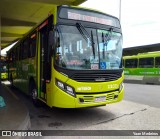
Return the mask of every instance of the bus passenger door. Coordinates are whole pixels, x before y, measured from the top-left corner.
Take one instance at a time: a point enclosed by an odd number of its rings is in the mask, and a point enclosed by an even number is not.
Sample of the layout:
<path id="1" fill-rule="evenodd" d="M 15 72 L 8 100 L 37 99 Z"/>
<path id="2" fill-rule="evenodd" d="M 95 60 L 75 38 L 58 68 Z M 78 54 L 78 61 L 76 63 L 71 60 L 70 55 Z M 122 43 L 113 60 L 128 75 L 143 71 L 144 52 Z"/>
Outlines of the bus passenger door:
<path id="1" fill-rule="evenodd" d="M 45 76 L 45 72 L 46 74 L 45 67 L 46 52 L 47 44 L 47 26 L 46 26 L 42 28 L 40 32 L 40 66 L 39 64 L 40 70 L 40 98 L 44 100 L 45 100 L 46 96 L 45 98 L 46 92 L 46 84 L 45 79 L 46 81 Z"/>
<path id="2" fill-rule="evenodd" d="M 51 18 L 49 18 L 38 28 L 40 28 L 39 33 L 40 31 L 40 36 L 39 34 L 40 40 L 40 53 L 39 57 L 40 55 L 39 61 L 40 59 L 39 66 L 37 66 L 41 69 L 39 71 L 39 75 L 40 83 L 39 81 L 40 91 L 40 98 L 46 102 L 47 95 L 46 86 L 46 85 L 51 78 L 51 59 L 50 50 L 48 44 L 48 38 L 49 32 L 51 29 L 52 22 Z"/>

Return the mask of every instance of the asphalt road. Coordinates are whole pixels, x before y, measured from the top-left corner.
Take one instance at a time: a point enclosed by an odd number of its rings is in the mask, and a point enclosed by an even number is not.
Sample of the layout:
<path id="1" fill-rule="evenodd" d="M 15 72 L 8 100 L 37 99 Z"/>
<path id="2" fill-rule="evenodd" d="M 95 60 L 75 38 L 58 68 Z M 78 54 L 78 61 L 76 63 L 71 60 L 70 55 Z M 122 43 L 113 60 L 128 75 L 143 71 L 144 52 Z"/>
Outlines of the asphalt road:
<path id="1" fill-rule="evenodd" d="M 125 91 L 124 100 L 126 100 L 142 104 L 148 105 L 152 107 L 160 108 L 160 85 L 156 85 L 140 84 L 129 84 L 125 83 Z"/>
<path id="2" fill-rule="evenodd" d="M 160 130 L 160 107 L 159 109 L 160 104 L 159 100 L 160 96 L 160 92 L 159 90 L 160 86 L 153 85 L 131 84 L 125 84 L 125 93 L 124 100 L 118 103 L 112 104 L 106 106 L 93 108 L 73 109 L 66 109 L 50 108 L 47 106 L 38 107 L 38 108 L 34 106 L 28 96 L 27 96 L 18 90 L 17 89 L 8 87 L 25 103 L 29 110 L 31 122 L 31 130 L 120 130 L 119 134 L 123 134 L 127 130 Z M 65 133 L 60 133 L 65 139 Z M 149 139 L 152 137 L 143 137 Z M 106 139 L 106 136 L 101 137 Z M 113 138 L 112 136 L 107 138 Z M 134 138 L 133 136 L 128 138 Z M 128 133 L 131 131 L 127 131 Z M 94 137 L 89 137 L 92 138 Z"/>

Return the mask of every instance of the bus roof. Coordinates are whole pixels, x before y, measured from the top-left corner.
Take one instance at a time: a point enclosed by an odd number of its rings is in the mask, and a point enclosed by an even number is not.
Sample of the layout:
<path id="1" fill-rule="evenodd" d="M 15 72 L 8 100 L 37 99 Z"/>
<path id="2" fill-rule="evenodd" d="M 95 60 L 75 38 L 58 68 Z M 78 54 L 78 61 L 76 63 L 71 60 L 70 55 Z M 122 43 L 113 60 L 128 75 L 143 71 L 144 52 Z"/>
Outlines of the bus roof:
<path id="1" fill-rule="evenodd" d="M 1 18 L 2 23 L 1 26 L 2 30 L 1 37 L 1 47 L 2 49 L 6 47 L 20 39 L 23 38 L 24 34 L 25 34 L 33 27 L 48 15 L 48 12 L 53 9 L 53 6 L 62 5 L 72 5 L 77 6 L 80 4 L 81 4 L 87 0 L 15 0 L 0 0 L 0 12 L 2 19 Z"/>
<path id="2" fill-rule="evenodd" d="M 27 32 L 29 33 L 27 33 L 20 39 L 18 41 L 11 49 L 7 51 L 7 53 L 13 50 L 18 46 L 19 46 L 20 43 L 27 37 L 28 37 L 29 34 L 33 33 L 33 29 L 34 30 L 40 26 L 43 22 L 48 19 L 48 17 L 44 20 L 44 19 L 31 29 Z M 118 20 L 118 18 L 114 16 L 104 13 L 100 11 L 89 8 L 85 8 L 85 7 L 70 5 L 72 6 L 63 5 L 61 5 L 59 6 L 71 8 L 73 7 L 74 8 L 78 8 L 91 11 L 94 12 L 100 13 L 110 17 L 114 18 Z M 57 5 L 54 7 L 53 5 L 54 9 L 56 7 L 56 9 L 58 5 Z M 52 12 L 54 12 L 53 10 Z M 56 17 L 55 15 L 54 17 Z"/>
<path id="3" fill-rule="evenodd" d="M 136 55 L 128 56 L 124 56 L 123 59 L 130 59 L 141 58 L 154 57 L 160 57 L 160 51 L 155 51 L 157 52 L 150 52 L 144 53 L 140 53 Z"/>

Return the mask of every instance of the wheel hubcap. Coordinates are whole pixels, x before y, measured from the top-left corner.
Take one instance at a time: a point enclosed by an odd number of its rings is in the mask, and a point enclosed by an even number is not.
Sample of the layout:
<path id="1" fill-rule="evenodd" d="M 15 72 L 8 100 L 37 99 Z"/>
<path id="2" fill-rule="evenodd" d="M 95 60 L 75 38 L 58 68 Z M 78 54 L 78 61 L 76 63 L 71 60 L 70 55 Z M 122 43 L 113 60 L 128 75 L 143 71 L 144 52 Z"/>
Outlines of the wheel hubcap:
<path id="1" fill-rule="evenodd" d="M 36 89 L 33 89 L 32 92 L 32 97 L 35 101 L 37 98 L 37 93 Z"/>

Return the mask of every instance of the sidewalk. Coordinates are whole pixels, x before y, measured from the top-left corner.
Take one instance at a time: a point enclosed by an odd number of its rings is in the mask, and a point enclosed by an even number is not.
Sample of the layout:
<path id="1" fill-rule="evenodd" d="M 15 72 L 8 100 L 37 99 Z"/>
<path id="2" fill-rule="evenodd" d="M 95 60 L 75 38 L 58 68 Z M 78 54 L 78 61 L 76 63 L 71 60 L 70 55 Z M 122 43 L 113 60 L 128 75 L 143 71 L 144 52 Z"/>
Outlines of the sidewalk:
<path id="1" fill-rule="evenodd" d="M 28 110 L 26 106 L 21 101 L 8 87 L 3 84 L 0 83 L 0 96 L 2 96 L 6 105 L 7 106 L 1 107 L 0 108 L 0 130 L 28 130 L 30 127 L 30 119 Z"/>

